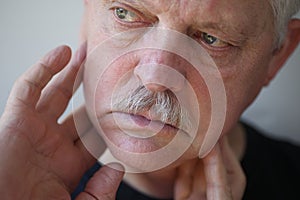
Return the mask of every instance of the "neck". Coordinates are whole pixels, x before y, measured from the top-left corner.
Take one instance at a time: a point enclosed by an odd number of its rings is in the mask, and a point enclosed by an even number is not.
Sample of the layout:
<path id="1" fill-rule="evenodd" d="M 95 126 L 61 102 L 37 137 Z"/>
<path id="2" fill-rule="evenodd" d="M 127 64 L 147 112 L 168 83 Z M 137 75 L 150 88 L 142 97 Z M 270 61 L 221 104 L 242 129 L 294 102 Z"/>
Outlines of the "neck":
<path id="1" fill-rule="evenodd" d="M 173 197 L 173 191 L 174 183 L 176 176 L 176 168 L 169 168 L 171 169 L 166 169 L 154 172 L 149 173 L 133 174 L 129 174 L 129 173 L 125 175 L 124 180 L 127 184 L 141 192 L 147 195 L 152 196 L 158 198 L 167 199 Z M 238 123 L 230 132 L 228 136 L 229 143 L 232 149 L 238 160 L 242 160 L 246 146 L 246 142 L 245 131 L 242 125 Z"/>
<path id="2" fill-rule="evenodd" d="M 173 168 L 172 169 L 162 170 L 154 172 L 149 173 L 137 174 L 133 174 L 127 173 L 124 178 L 125 182 L 131 186 L 132 187 L 138 190 L 147 195 L 152 196 L 158 198 L 167 199 L 172 198 L 173 194 L 174 183 L 176 176 L 176 170 L 177 169 Z"/>
<path id="3" fill-rule="evenodd" d="M 236 158 L 240 161 L 243 159 L 246 148 L 246 132 L 242 124 L 238 123 L 237 123 L 235 127 L 231 130 L 229 134 L 227 134 L 229 144 L 233 152 L 236 156 Z"/>

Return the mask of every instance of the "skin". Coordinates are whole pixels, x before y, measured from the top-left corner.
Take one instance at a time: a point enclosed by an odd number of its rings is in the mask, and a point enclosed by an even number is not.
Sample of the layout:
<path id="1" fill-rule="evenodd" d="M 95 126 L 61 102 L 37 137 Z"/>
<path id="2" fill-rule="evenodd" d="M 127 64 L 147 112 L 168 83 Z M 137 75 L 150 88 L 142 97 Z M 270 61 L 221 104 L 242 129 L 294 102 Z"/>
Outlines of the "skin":
<path id="1" fill-rule="evenodd" d="M 83 39 L 88 41 L 88 51 L 92 52 L 100 43 L 115 34 L 134 29 L 152 26 L 171 29 L 187 35 L 196 40 L 210 55 L 220 70 L 225 86 L 227 101 L 226 121 L 223 129 L 222 136 L 228 135 L 237 128 L 237 122 L 241 114 L 256 97 L 264 85 L 268 84 L 281 66 L 272 63 L 273 55 L 278 53 L 274 47 L 274 27 L 272 23 L 273 18 L 271 8 L 268 2 L 225 0 L 227 1 L 146 1 L 86 1 L 85 22 L 82 35 Z M 162 198 L 172 198 L 174 179 L 177 167 L 190 160 L 197 158 L 199 150 L 203 140 L 201 136 L 206 131 L 210 115 L 207 109 L 210 105 L 204 104 L 200 101 L 209 102 L 210 98 L 202 80 L 193 70 L 173 56 L 161 51 L 145 51 L 130 54 L 120 58 L 104 72 L 103 81 L 98 82 L 94 67 L 86 66 L 84 81 L 86 98 L 89 112 L 96 110 L 98 120 L 93 121 L 96 127 L 99 122 L 101 126 L 101 133 L 113 155 L 126 164 L 143 170 L 145 162 L 150 164 L 153 160 L 146 160 L 137 159 L 128 152 L 135 152 L 140 153 L 151 152 L 165 146 L 173 137 L 163 136 L 158 135 L 150 140 L 138 139 L 126 136 L 114 121 L 110 112 L 114 112 L 110 105 L 112 94 L 118 82 L 126 73 L 130 80 L 136 78 L 149 90 L 156 92 L 167 90 L 157 83 L 161 72 L 154 67 L 148 68 L 141 64 L 153 62 L 157 65 L 161 64 L 172 66 L 186 78 L 196 92 L 200 110 L 202 111 L 200 124 L 205 128 L 199 130 L 195 140 L 186 153 L 173 165 L 157 172 L 142 174 L 127 174 L 125 180 L 138 189 L 146 193 Z M 208 45 L 194 32 L 205 32 L 222 40 L 220 45 Z M 134 13 L 129 20 L 121 20 L 114 12 L 116 7 L 121 7 Z M 129 91 L 130 85 L 122 87 L 119 91 Z M 132 43 L 139 37 L 134 35 L 129 39 Z M 178 90 L 185 90 L 184 86 L 177 86 Z M 99 106 L 94 108 L 94 98 Z M 243 136 L 240 136 L 240 143 L 243 144 Z M 138 72 L 147 71 L 147 75 Z M 132 123 L 125 120 L 124 124 Z M 163 133 L 171 131 L 162 130 Z M 118 42 L 123 43 L 122 38 Z M 127 130 L 126 124 L 123 129 Z"/>
<path id="2" fill-rule="evenodd" d="M 79 49 L 70 63 L 71 51 L 67 46 L 58 47 L 50 52 L 17 80 L 12 90 L 5 110 L 0 120 L 0 151 L 5 153 L 0 158 L 0 189 L 1 199 L 70 199 L 69 194 L 75 187 L 83 173 L 96 161 L 87 151 L 83 145 L 81 139 L 93 139 L 93 135 L 96 131 L 88 118 L 85 108 L 80 109 L 76 114 L 80 115 L 83 122 L 83 133 L 78 136 L 72 115 L 61 123 L 57 122 L 72 95 L 74 82 L 81 64 L 85 58 L 86 53 L 112 33 L 107 30 L 118 31 L 117 27 L 108 30 L 105 23 L 91 18 L 96 8 L 103 9 L 103 7 L 92 7 L 94 1 L 85 0 L 86 14 L 84 18 L 82 39 L 88 41 L 88 48 L 84 45 Z M 194 151 L 189 151 L 175 171 L 169 170 L 146 174 L 133 175 L 125 180 L 140 190 L 158 197 L 173 197 L 177 199 L 240 199 L 245 185 L 245 180 L 238 161 L 238 156 L 242 156 L 242 148 L 235 144 L 240 143 L 231 138 L 238 138 L 242 140 L 242 128 L 237 125 L 237 121 L 241 113 L 252 101 L 263 86 L 268 84 L 296 47 L 300 39 L 300 23 L 298 19 L 290 21 L 285 42 L 280 49 L 274 51 L 272 44 L 273 40 L 273 27 L 265 23 L 271 16 L 263 9 L 268 5 L 260 5 L 252 1 L 236 3 L 225 1 L 174 1 L 172 5 L 162 1 L 158 1 L 153 4 L 149 1 L 145 1 L 151 7 L 151 11 L 162 19 L 160 24 L 184 33 L 193 20 L 192 15 L 195 11 L 195 7 L 201 9 L 201 19 L 213 19 L 217 21 L 222 17 L 233 24 L 239 24 L 236 30 L 242 30 L 247 39 L 240 48 L 236 49 L 238 56 L 232 63 L 228 52 L 224 55 L 211 52 L 212 56 L 218 64 L 224 59 L 233 67 L 221 69 L 229 101 L 227 106 L 230 111 L 226 120 L 223 136 L 211 152 L 200 161 Z M 77 199 L 114 199 L 117 188 L 124 174 L 121 166 L 113 163 L 114 167 L 102 167 L 89 182 L 84 192 L 79 195 Z M 176 13 L 183 8 L 190 11 L 179 15 L 175 21 L 169 13 Z M 160 190 L 162 184 L 169 185 L 165 192 Z M 104 10 L 102 19 L 107 19 L 109 12 Z M 155 90 L 160 88 L 156 85 L 150 85 L 149 89 Z M 59 74 L 53 81 L 49 82 L 55 74 Z M 191 177 L 190 171 L 198 172 Z M 103 152 L 103 148 L 98 150 L 99 155 Z M 119 73 L 112 70 L 111 75 Z M 215 12 L 221 8 L 224 12 Z M 239 16 L 232 16 L 227 13 L 232 13 Z M 242 16 L 249 16 L 248 21 Z M 235 10 L 230 12 L 224 11 L 229 9 Z M 85 74 L 92 73 L 85 70 Z M 138 180 L 134 184 L 131 180 Z M 235 145 L 230 147 L 227 143 Z M 240 98 L 232 98 L 238 95 Z M 244 67 L 240 68 L 242 62 Z"/>
<path id="3" fill-rule="evenodd" d="M 75 188 L 83 173 L 92 166 L 95 160 L 87 151 L 84 147 L 77 133 L 72 115 L 61 124 L 57 122 L 60 116 L 66 108 L 69 99 L 72 95 L 74 81 L 79 69 L 79 67 L 85 58 L 86 53 L 86 45 L 83 45 L 78 51 L 70 64 L 71 51 L 69 47 L 61 46 L 51 51 L 43 58 L 24 73 L 16 82 L 9 97 L 7 105 L 0 122 L 0 131 L 1 135 L 0 146 L 1 151 L 6 153 L 1 156 L 1 165 L 0 170 L 1 184 L 1 199 L 70 199 L 69 193 Z M 91 181 L 86 191 L 81 194 L 77 199 L 96 199 L 92 196 L 96 196 L 101 199 L 112 199 L 123 174 L 122 172 L 106 167 Z M 85 111 L 81 109 L 79 112 L 83 119 L 86 133 L 94 131 L 86 116 Z M 57 78 L 50 85 L 49 82 L 57 72 L 61 72 Z M 114 181 L 104 185 L 98 182 L 112 179 Z M 107 192 L 107 188 L 110 188 L 110 193 Z"/>
<path id="4" fill-rule="evenodd" d="M 188 35 L 199 42 L 210 55 L 218 66 L 224 82 L 227 100 L 227 107 L 226 120 L 222 134 L 228 133 L 235 125 L 244 109 L 252 102 L 266 82 L 268 77 L 278 68 L 267 65 L 273 54 L 273 36 L 274 27 L 268 21 L 272 20 L 271 11 L 267 12 L 262 8 L 269 8 L 267 2 L 261 3 L 249 1 L 243 3 L 231 1 L 145 1 L 138 3 L 123 2 L 124 4 L 108 1 L 89 1 L 86 5 L 86 18 L 87 24 L 83 30 L 84 39 L 88 41 L 88 51 L 91 52 L 102 41 L 108 39 L 111 35 L 136 28 L 146 27 L 154 24 L 158 27 L 171 29 Z M 100 82 L 96 81 L 98 76 L 94 68 L 86 66 L 84 79 L 85 93 L 89 112 L 95 110 L 106 137 L 121 149 L 132 152 L 146 152 L 153 151 L 168 143 L 173 137 L 166 138 L 162 141 L 161 137 L 154 141 L 137 140 L 123 136 L 122 131 L 118 131 L 118 125 L 113 123 L 110 105 L 112 93 L 118 82 L 126 73 L 130 73 L 130 79 L 139 78 L 141 83 L 145 85 L 147 89 L 155 92 L 167 90 L 156 84 L 161 72 L 154 67 L 150 69 L 140 64 L 152 62 L 169 66 L 177 66 L 176 70 L 180 72 L 191 85 L 195 91 L 201 112 L 201 125 L 202 129 L 198 131 L 195 141 L 182 160 L 197 157 L 202 140 L 201 136 L 207 129 L 210 118 L 210 104 L 201 102 L 210 102 L 210 96 L 203 80 L 191 67 L 170 55 L 164 52 L 153 52 L 143 51 L 133 55 L 124 56 L 106 70 Z M 135 24 L 118 20 L 112 11 L 117 6 L 122 6 L 131 11 L 145 13 L 138 17 Z M 224 44 L 217 46 L 207 45 L 195 32 L 205 32 L 220 38 Z M 134 166 L 138 165 L 134 160 L 122 155 L 119 159 L 123 157 Z M 94 108 L 93 93 L 95 89 L 98 107 Z M 225 31 L 217 29 L 212 23 L 227 27 Z M 129 91 L 130 87 L 123 86 L 119 91 Z M 179 86 L 181 91 L 186 91 L 185 85 Z M 147 76 L 140 72 L 147 70 Z M 151 148 L 143 150 L 141 146 Z M 116 149 L 110 145 L 111 150 Z M 257 11 L 254 16 L 253 10 Z M 145 82 L 152 82 L 146 85 Z M 97 127 L 97 122 L 93 124 Z"/>

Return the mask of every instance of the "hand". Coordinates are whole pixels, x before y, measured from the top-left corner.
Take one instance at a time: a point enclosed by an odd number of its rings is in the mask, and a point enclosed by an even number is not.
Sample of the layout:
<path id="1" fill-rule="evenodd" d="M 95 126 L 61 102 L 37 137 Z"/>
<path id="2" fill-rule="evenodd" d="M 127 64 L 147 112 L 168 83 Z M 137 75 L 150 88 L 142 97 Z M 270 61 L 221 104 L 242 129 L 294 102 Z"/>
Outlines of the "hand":
<path id="1" fill-rule="evenodd" d="M 75 55 L 73 60 L 69 63 L 71 56 L 71 51 L 69 47 L 63 46 L 56 48 L 49 53 L 39 62 L 33 66 L 18 79 L 15 84 L 10 95 L 4 112 L 0 120 L 0 189 L 1 199 L 44 200 L 70 199 L 70 192 L 74 190 L 84 172 L 92 166 L 95 160 L 89 153 L 84 146 L 81 139 L 86 138 L 91 138 L 95 132 L 92 125 L 89 121 L 84 108 L 80 109 L 77 114 L 80 115 L 83 122 L 83 132 L 78 135 L 75 126 L 73 117 L 71 116 L 61 123 L 57 121 L 66 108 L 69 101 L 73 93 L 73 86 L 80 67 L 86 56 L 86 45 L 82 45 Z M 113 199 L 119 184 L 123 176 L 123 172 L 117 171 L 105 166 L 94 175 L 94 176 L 88 184 L 86 191 L 79 195 L 77 199 L 89 199 L 93 200 L 98 199 Z M 102 153 L 104 147 L 98 151 Z M 58 75 L 52 79 L 55 74 Z"/>
<path id="2" fill-rule="evenodd" d="M 175 182 L 175 200 L 238 200 L 242 199 L 246 184 L 246 179 L 242 169 L 238 160 L 232 151 L 228 143 L 227 138 L 224 137 L 203 160 L 197 159 L 191 161 L 181 166 L 178 170 L 178 176 Z"/>

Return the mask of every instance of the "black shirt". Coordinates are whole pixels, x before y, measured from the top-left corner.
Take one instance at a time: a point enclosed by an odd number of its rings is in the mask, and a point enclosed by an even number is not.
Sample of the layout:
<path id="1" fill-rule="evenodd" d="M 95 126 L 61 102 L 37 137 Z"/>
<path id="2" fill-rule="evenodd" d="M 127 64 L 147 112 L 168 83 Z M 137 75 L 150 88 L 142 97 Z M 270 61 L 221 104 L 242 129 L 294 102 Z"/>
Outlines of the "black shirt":
<path id="1" fill-rule="evenodd" d="M 247 140 L 245 154 L 241 163 L 247 178 L 247 184 L 243 199 L 244 200 L 300 200 L 300 147 L 291 144 L 286 142 L 274 140 L 262 135 L 260 132 L 248 125 L 244 124 Z M 116 199 L 121 200 L 159 200 L 155 198 L 147 196 L 132 188 L 124 182 L 122 182 L 118 190 Z M 78 187 L 72 195 L 73 200 L 84 188 L 90 177 L 101 167 L 97 162 L 92 168 L 85 173 Z"/>
<path id="2" fill-rule="evenodd" d="M 300 200 L 300 147 L 291 144 L 286 142 L 270 139 L 262 135 L 256 130 L 247 125 L 245 125 L 247 132 L 247 145 L 244 157 L 241 163 L 247 178 L 247 185 L 243 200 L 266 200 L 270 199 L 275 200 Z"/>

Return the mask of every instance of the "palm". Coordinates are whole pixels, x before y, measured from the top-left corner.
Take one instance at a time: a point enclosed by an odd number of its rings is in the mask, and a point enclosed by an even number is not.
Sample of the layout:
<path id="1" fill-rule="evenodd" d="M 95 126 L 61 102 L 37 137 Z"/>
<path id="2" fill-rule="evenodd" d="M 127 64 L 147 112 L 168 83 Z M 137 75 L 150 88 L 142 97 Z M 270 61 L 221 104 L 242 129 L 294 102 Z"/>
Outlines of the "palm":
<path id="1" fill-rule="evenodd" d="M 12 184 L 15 190 L 19 191 L 17 195 L 14 191 L 6 192 L 10 199 L 68 199 L 70 190 L 74 189 L 84 171 L 90 167 L 94 160 L 85 150 L 76 132 L 72 116 L 60 125 L 57 121 L 64 110 L 72 93 L 74 81 L 79 67 L 85 56 L 81 53 L 77 57 L 70 67 L 62 72 L 62 78 L 57 78 L 55 82 L 46 86 L 53 75 L 59 71 L 68 63 L 71 54 L 69 48 L 61 47 L 52 52 L 44 59 L 42 64 L 37 64 L 24 74 L 15 85 L 0 123 L 1 142 L 5 143 L 5 145 L 0 145 L 0 149 L 3 154 L 1 157 L 1 166 L 0 170 L 8 170 L 4 177 L 0 177 L 3 180 L 9 180 L 8 184 Z M 11 174 L 12 168 L 17 169 Z M 6 184 L 1 182 L 0 187 Z"/>

